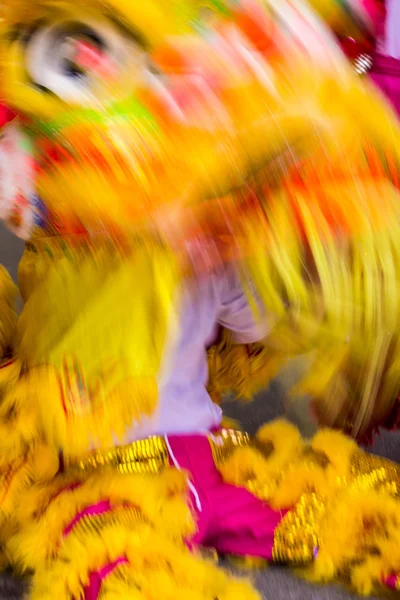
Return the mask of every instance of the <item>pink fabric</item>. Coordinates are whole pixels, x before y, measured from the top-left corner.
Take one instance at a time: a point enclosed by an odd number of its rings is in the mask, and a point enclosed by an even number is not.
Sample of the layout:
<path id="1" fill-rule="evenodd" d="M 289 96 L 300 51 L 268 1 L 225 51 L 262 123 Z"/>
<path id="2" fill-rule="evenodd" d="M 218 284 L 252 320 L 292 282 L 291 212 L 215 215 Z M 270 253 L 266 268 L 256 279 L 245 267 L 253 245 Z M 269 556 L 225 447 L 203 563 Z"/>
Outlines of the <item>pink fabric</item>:
<path id="1" fill-rule="evenodd" d="M 381 55 L 377 55 L 371 73 L 371 79 L 381 90 L 392 104 L 399 116 L 400 114 L 400 60 Z"/>
<path id="2" fill-rule="evenodd" d="M 2 127 L 10 122 L 15 118 L 15 114 L 5 105 L 1 103 L 0 106 L 0 127 Z"/>
<path id="3" fill-rule="evenodd" d="M 397 590 L 397 582 L 399 578 L 397 575 L 393 575 L 387 578 L 386 578 L 384 582 L 387 587 L 393 590 Z"/>
<path id="4" fill-rule="evenodd" d="M 110 563 L 98 571 L 90 574 L 89 583 L 85 590 L 84 595 L 84 600 L 97 600 L 101 589 L 102 584 L 107 577 L 119 566 L 128 562 L 126 558 L 122 557 Z"/>
<path id="5" fill-rule="evenodd" d="M 236 487 L 225 483 L 215 466 L 209 442 L 206 436 L 200 435 L 191 436 L 170 436 L 168 440 L 172 451 L 171 462 L 176 461 L 180 468 L 190 473 L 193 493 L 193 506 L 197 519 L 198 531 L 192 542 L 195 546 L 201 545 L 215 548 L 219 553 L 255 557 L 271 560 L 275 529 L 285 513 L 272 510 L 268 505 L 262 502 L 245 489 Z M 196 506 L 200 500 L 200 506 Z"/>

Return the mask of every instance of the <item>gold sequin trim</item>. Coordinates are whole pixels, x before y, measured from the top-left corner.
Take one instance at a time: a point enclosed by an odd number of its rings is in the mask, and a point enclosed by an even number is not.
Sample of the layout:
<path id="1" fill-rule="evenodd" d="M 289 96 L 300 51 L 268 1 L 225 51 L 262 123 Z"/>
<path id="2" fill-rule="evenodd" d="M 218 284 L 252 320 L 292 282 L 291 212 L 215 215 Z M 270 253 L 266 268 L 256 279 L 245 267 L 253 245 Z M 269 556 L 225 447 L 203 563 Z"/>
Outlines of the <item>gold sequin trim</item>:
<path id="1" fill-rule="evenodd" d="M 99 534 L 104 528 L 117 525 L 129 529 L 134 525 L 147 522 L 141 510 L 135 507 L 119 507 L 117 508 L 113 508 L 107 512 L 99 514 L 85 515 L 75 524 L 71 530 L 72 533 L 87 534 Z"/>
<path id="2" fill-rule="evenodd" d="M 214 461 L 217 467 L 227 460 L 233 453 L 233 452 L 239 448 L 249 446 L 251 442 L 251 437 L 247 433 L 231 429 L 223 429 L 215 434 L 209 436 L 209 440 L 213 456 Z"/>
<path id="3" fill-rule="evenodd" d="M 400 465 L 383 458 L 363 452 L 358 452 L 352 457 L 351 470 L 351 479 L 361 482 L 361 479 L 368 483 L 368 485 L 374 489 L 384 491 L 388 494 L 396 497 L 400 497 Z"/>
<path id="4" fill-rule="evenodd" d="M 107 451 L 98 451 L 79 461 L 69 461 L 66 465 L 68 471 L 75 470 L 87 473 L 103 467 L 109 467 L 116 468 L 121 474 L 157 474 L 164 468 L 170 465 L 168 449 L 164 439 L 156 436 L 137 441 L 125 446 L 120 446 Z M 223 462 L 237 449 L 251 444 L 251 438 L 249 434 L 231 429 L 223 429 L 214 434 L 210 434 L 208 439 L 212 450 L 213 458 L 217 467 Z"/>
<path id="5" fill-rule="evenodd" d="M 315 551 L 318 546 L 318 533 L 326 510 L 325 501 L 314 493 L 307 493 L 302 496 L 294 508 L 287 513 L 280 523 L 276 530 L 275 535 L 273 551 L 273 562 L 296 565 L 301 565 L 309 563 L 313 560 Z"/>
<path id="6" fill-rule="evenodd" d="M 169 456 L 167 447 L 164 439 L 160 437 L 151 437 L 144 440 L 137 441 L 125 446 L 117 447 L 105 452 L 99 451 L 78 462 L 67 464 L 68 469 L 84 472 L 88 472 L 93 471 L 99 468 L 108 467 L 116 468 L 121 474 L 157 474 L 163 469 L 169 465 Z"/>

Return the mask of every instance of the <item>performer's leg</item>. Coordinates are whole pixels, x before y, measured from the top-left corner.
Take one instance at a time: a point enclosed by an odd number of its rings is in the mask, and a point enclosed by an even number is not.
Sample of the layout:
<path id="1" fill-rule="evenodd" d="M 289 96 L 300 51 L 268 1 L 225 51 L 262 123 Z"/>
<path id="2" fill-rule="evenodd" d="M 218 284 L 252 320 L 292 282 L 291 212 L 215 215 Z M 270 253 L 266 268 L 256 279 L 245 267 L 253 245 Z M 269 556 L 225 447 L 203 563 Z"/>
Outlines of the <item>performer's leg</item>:
<path id="1" fill-rule="evenodd" d="M 214 495 L 215 515 L 209 536 L 208 543 L 216 549 L 221 555 L 232 555 L 246 557 L 261 558 L 272 562 L 275 531 L 286 511 L 276 511 L 244 489 L 224 484 Z"/>
<path id="2" fill-rule="evenodd" d="M 271 561 L 275 530 L 286 511 L 275 511 L 243 487 L 235 487 L 224 482 L 216 467 L 209 440 L 207 436 L 173 436 L 169 440 L 172 459 L 179 468 L 187 470 L 191 474 L 192 502 L 197 514 L 198 531 L 193 543 L 214 548 L 220 553 L 261 558 Z"/>

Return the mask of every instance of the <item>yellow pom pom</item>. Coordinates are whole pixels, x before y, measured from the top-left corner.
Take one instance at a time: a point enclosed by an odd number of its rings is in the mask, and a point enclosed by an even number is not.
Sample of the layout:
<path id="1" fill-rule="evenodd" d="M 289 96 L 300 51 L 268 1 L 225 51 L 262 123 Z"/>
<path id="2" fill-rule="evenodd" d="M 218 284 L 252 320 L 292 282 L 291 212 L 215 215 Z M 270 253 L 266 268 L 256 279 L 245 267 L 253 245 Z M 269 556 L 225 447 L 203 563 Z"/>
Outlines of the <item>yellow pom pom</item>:
<path id="1" fill-rule="evenodd" d="M 303 447 L 304 443 L 300 433 L 296 426 L 289 422 L 283 419 L 278 419 L 261 427 L 257 433 L 257 439 L 262 443 L 272 443 L 275 453 L 280 455 L 284 454 L 287 456 L 294 455 Z"/>
<path id="2" fill-rule="evenodd" d="M 328 458 L 337 475 L 345 476 L 349 471 L 350 467 L 350 462 L 355 453 L 359 451 L 357 444 L 351 439 L 337 431 L 326 429 L 324 429 L 316 434 L 311 443 L 311 447 L 317 451 L 322 451 Z"/>

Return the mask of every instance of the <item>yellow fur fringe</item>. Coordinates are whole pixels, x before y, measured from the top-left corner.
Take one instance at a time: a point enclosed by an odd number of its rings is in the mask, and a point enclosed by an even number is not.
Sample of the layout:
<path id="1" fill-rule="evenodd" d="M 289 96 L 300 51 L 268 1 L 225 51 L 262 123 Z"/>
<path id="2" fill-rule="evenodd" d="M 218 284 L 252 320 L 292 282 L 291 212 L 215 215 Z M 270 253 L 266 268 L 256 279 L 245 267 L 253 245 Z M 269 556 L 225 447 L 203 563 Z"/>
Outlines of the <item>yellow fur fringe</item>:
<path id="1" fill-rule="evenodd" d="M 46 481 L 53 478 L 56 474 L 59 468 L 59 462 L 57 453 L 41 444 L 30 447 L 25 455 L 13 460 L 5 468 L 5 459 L 3 458 L 4 463 L 1 470 L 0 485 L 0 527 L 3 528 L 6 522 L 11 519 L 13 523 L 17 524 L 16 513 L 16 509 L 25 491 L 27 492 L 35 484 L 41 481 Z M 0 537 L 3 538 L 4 531 L 0 531 Z M 9 526 L 8 523 L 6 529 L 8 532 Z"/>
<path id="2" fill-rule="evenodd" d="M 0 524 L 0 535 L 7 559 L 19 573 L 36 571 L 31 600 L 80 598 L 90 573 L 122 556 L 128 558 L 130 564 L 119 566 L 107 579 L 103 587 L 104 598 L 113 600 L 119 597 L 147 600 L 158 587 L 165 590 L 162 597 L 171 598 L 258 600 L 258 596 L 247 582 L 230 580 L 212 564 L 189 552 L 183 542 L 195 533 L 196 524 L 187 501 L 187 479 L 185 474 L 168 467 L 158 475 L 123 475 L 107 468 L 97 470 L 91 474 L 56 475 L 58 458 L 43 446 L 36 446 L 21 464 L 14 465 L 13 478 L 5 477 L 7 492 L 1 504 L 3 520 Z M 400 572 L 400 553 L 398 546 L 400 531 L 400 504 L 397 498 L 400 469 L 394 464 L 364 454 L 353 441 L 334 431 L 322 430 L 309 442 L 303 441 L 296 427 L 284 421 L 277 421 L 261 428 L 250 446 L 239 448 L 218 466 L 226 481 L 249 489 L 276 509 L 296 507 L 298 502 L 315 495 L 323 509 L 313 524 L 317 537 L 318 554 L 312 567 L 303 573 L 314 581 L 347 580 L 359 593 L 370 594 L 385 576 Z M 91 527 L 77 526 L 65 537 L 62 533 L 80 511 L 107 498 L 116 514 L 113 520 L 90 519 Z M 295 534 L 301 539 L 302 529 Z"/>
<path id="3" fill-rule="evenodd" d="M 3 397 L 0 407 L 0 469 L 6 467 L 14 460 L 19 459 L 25 455 L 29 447 L 33 445 L 40 440 L 40 416 L 38 402 L 38 398 L 33 395 L 30 386 L 30 378 L 25 376 L 19 376 L 21 366 L 17 361 L 6 368 L 4 375 Z"/>
<path id="4" fill-rule="evenodd" d="M 219 468 L 225 480 L 236 485 L 245 487 L 276 509 L 287 508 L 296 510 L 300 501 L 311 509 L 308 524 L 316 536 L 318 553 L 311 568 L 301 573 L 313 581 L 326 581 L 341 580 L 350 584 L 360 594 L 368 595 L 382 586 L 383 580 L 391 575 L 400 573 L 400 553 L 398 541 L 400 534 L 400 504 L 398 497 L 400 469 L 397 465 L 376 457 L 372 457 L 360 450 L 354 441 L 335 431 L 322 430 L 308 443 L 302 441 L 299 434 L 294 427 L 284 422 L 278 421 L 261 429 L 251 447 L 238 448 Z M 296 532 L 296 517 L 292 522 L 293 529 L 284 527 L 280 532 L 279 543 L 285 545 L 285 536 L 295 535 L 301 545 L 303 538 L 301 519 Z M 313 518 L 313 498 L 317 499 L 318 511 Z M 268 442 L 271 451 L 266 451 Z M 290 548 L 291 539 L 286 542 Z"/>
<path id="5" fill-rule="evenodd" d="M 18 381 L 21 371 L 22 366 L 19 360 L 14 358 L 7 361 L 3 363 L 0 367 L 0 398 L 2 399 L 7 390 L 11 387 Z"/>
<path id="6" fill-rule="evenodd" d="M 84 540 L 72 534 L 65 540 L 59 559 L 35 574 L 30 600 L 68 600 L 82 597 L 83 588 L 88 582 L 89 573 L 95 571 L 121 557 L 127 557 L 129 564 L 120 567 L 105 580 L 102 597 L 111 600 L 123 598 L 127 599 L 146 600 L 153 597 L 168 600 L 259 600 L 260 597 L 247 582 L 233 579 L 211 562 L 204 561 L 198 556 L 190 552 L 183 543 L 177 543 L 172 540 L 160 529 L 155 529 L 148 525 L 139 523 L 131 532 L 124 527 L 112 526 L 102 529 L 101 535 L 95 533 L 85 536 Z"/>
<path id="7" fill-rule="evenodd" d="M 338 478 L 346 476 L 350 470 L 350 460 L 358 448 L 354 441 L 347 438 L 340 433 L 329 430 L 321 430 L 308 445 L 303 441 L 297 428 L 284 420 L 278 420 L 261 428 L 257 434 L 254 445 L 237 449 L 228 459 L 218 466 L 224 479 L 234 485 L 247 487 L 276 509 L 289 508 L 299 501 L 303 494 L 311 489 L 320 494 L 326 494 L 337 485 Z M 313 457 L 308 451 L 313 450 Z"/>
<path id="8" fill-rule="evenodd" d="M 350 571 L 350 583 L 360 594 L 370 595 L 384 578 L 396 573 L 400 573 L 400 552 L 398 542 L 400 530 L 400 521 L 399 502 L 388 494 L 362 489 L 353 490 L 349 489 L 336 503 L 328 503 L 327 515 L 321 532 L 319 553 L 311 571 L 313 579 L 319 581 L 330 581 L 347 575 Z"/>
<path id="9" fill-rule="evenodd" d="M 359 448 L 355 441 L 334 430 L 324 429 L 317 433 L 311 441 L 310 445 L 313 450 L 324 453 L 328 459 L 337 476 L 346 476 L 350 470 L 350 462 L 355 453 L 359 451 Z"/>
<path id="10" fill-rule="evenodd" d="M 304 443 L 297 428 L 284 420 L 279 420 L 262 428 L 257 435 L 256 440 L 257 444 L 237 449 L 227 460 L 217 465 L 225 481 L 237 486 L 249 487 L 252 492 L 263 490 L 262 498 L 271 502 L 273 501 L 272 493 L 276 484 L 282 473 L 292 461 L 296 459 L 303 449 Z"/>
<path id="11" fill-rule="evenodd" d="M 161 597 L 167 600 L 215 600 L 261 600 L 248 581 L 234 579 L 217 567 L 216 562 L 203 560 L 201 554 L 192 553 L 184 542 L 195 533 L 195 526 L 187 500 L 187 479 L 184 473 L 168 468 L 158 475 L 123 475 L 102 468 L 88 477 L 58 476 L 49 483 L 33 487 L 21 495 L 15 511 L 19 529 L 6 544 L 6 555 L 18 573 L 35 570 L 32 588 L 29 596 L 30 600 L 68 600 L 81 597 L 91 572 L 96 571 L 124 556 L 130 564 L 119 566 L 106 580 L 102 588 L 103 598 L 134 598 L 146 600 L 151 597 Z M 115 512 L 115 520 L 102 521 L 93 517 L 91 527 L 76 525 L 66 537 L 63 532 L 81 510 L 107 498 Z M 132 506 L 133 511 L 131 515 L 126 505 Z M 71 485 L 81 483 L 74 490 Z"/>
<path id="12" fill-rule="evenodd" d="M 169 468 L 157 476 L 143 475 L 122 475 L 112 470 L 102 469 L 86 478 L 60 476 L 50 483 L 34 487 L 21 495 L 15 513 L 20 528 L 19 532 L 8 541 L 6 548 L 10 561 L 19 573 L 39 569 L 44 569 L 49 559 L 54 559 L 58 554 L 63 531 L 73 520 L 76 515 L 85 508 L 106 499 L 114 506 L 130 505 L 139 510 L 145 521 L 162 530 L 173 539 L 181 539 L 191 536 L 196 529 L 186 499 L 186 478 L 184 474 Z M 130 525 L 124 522 L 125 528 Z M 78 483 L 80 487 L 72 487 Z M 80 534 L 86 536 L 87 532 Z"/>

